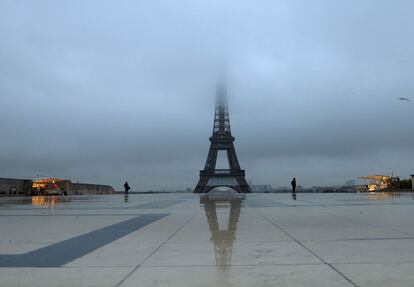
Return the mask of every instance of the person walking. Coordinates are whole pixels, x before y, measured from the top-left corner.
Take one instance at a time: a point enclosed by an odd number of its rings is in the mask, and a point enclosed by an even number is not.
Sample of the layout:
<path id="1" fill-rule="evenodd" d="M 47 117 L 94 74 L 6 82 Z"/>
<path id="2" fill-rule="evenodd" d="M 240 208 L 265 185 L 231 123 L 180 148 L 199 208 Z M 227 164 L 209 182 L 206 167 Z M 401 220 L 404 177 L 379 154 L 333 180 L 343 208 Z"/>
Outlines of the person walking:
<path id="1" fill-rule="evenodd" d="M 128 194 L 129 190 L 131 189 L 127 181 L 124 183 L 125 194 Z"/>
<path id="2" fill-rule="evenodd" d="M 294 176 L 291 182 L 292 190 L 292 197 L 295 201 L 296 199 L 296 180 Z"/>

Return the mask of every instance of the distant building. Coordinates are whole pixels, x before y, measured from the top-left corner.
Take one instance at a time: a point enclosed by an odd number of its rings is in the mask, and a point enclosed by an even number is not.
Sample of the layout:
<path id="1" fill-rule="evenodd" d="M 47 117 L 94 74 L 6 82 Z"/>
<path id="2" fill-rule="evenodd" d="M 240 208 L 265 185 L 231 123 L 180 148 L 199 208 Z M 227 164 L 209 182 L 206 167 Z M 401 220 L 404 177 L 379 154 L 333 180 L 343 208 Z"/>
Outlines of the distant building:
<path id="1" fill-rule="evenodd" d="M 251 185 L 251 188 L 252 192 L 259 192 L 257 193 L 264 192 L 271 192 L 272 190 L 272 186 L 268 184 L 263 184 L 265 185 Z"/>

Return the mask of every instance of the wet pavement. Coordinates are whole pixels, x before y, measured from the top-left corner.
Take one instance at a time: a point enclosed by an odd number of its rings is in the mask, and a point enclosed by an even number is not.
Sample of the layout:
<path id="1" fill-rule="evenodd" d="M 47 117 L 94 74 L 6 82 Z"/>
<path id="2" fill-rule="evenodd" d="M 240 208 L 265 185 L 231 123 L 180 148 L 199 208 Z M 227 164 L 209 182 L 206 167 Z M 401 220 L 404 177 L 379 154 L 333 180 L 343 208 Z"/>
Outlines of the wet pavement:
<path id="1" fill-rule="evenodd" d="M 406 286 L 414 286 L 414 194 L 406 193 L 396 194 L 299 194 L 296 201 L 288 194 L 249 194 L 246 198 L 213 194 L 202 197 L 194 194 L 120 195 L 101 196 L 10 198 L 0 197 L 0 286 L 197 286 Z"/>

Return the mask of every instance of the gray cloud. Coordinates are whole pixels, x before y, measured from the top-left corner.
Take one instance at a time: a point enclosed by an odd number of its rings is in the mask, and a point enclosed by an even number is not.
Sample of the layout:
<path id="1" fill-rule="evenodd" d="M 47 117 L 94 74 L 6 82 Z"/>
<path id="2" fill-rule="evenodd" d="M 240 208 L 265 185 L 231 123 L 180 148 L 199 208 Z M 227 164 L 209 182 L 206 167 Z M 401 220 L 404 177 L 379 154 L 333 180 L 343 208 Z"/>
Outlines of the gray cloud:
<path id="1" fill-rule="evenodd" d="M 360 175 L 393 172 L 405 177 L 414 172 L 413 103 L 397 102 L 399 96 L 414 98 L 414 3 L 410 1 L 251 1 L 153 1 L 149 3 L 135 1 L 0 1 L 0 176 L 29 177 L 44 174 L 88 182 L 108 183 L 119 189 L 126 178 L 135 189 L 171 189 L 193 187 L 206 158 L 212 125 L 215 83 L 224 73 L 228 84 L 232 127 L 241 164 L 253 182 L 284 186 L 294 174 L 304 186 L 340 183 Z"/>

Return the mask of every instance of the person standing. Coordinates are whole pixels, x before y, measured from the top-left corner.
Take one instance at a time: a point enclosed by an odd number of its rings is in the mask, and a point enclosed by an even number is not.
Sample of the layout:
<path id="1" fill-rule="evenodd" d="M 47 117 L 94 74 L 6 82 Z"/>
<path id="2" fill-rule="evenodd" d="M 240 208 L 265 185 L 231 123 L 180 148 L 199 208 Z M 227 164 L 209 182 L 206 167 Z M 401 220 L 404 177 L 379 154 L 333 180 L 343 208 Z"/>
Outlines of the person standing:
<path id="1" fill-rule="evenodd" d="M 292 197 L 295 201 L 296 199 L 296 180 L 294 176 L 291 182 L 292 190 Z"/>
<path id="2" fill-rule="evenodd" d="M 128 194 L 129 190 L 131 189 L 127 181 L 124 183 L 124 186 L 125 194 Z"/>

